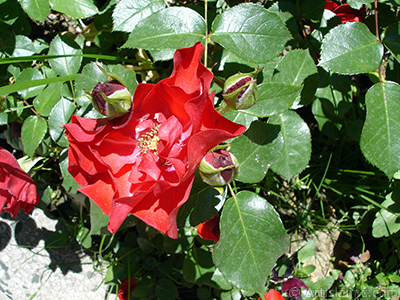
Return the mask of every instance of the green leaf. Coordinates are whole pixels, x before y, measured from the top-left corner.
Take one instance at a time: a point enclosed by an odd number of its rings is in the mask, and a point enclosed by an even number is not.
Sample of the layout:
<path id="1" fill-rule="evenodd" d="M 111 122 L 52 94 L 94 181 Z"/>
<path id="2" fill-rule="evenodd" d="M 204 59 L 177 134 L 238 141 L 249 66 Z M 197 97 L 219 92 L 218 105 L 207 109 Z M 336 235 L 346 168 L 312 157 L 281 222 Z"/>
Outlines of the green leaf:
<path id="1" fill-rule="evenodd" d="M 128 69 L 121 65 L 108 65 L 108 71 L 118 76 L 124 83 L 128 89 L 132 96 L 138 84 L 135 71 Z"/>
<path id="2" fill-rule="evenodd" d="M 48 55 L 62 55 L 75 54 L 82 55 L 82 50 L 78 44 L 71 38 L 67 36 L 63 35 L 57 35 L 52 41 L 50 45 Z M 66 57 L 57 58 L 48 60 L 52 68 L 57 74 L 63 76 L 77 74 L 81 66 L 82 56 L 68 56 Z"/>
<path id="3" fill-rule="evenodd" d="M 75 82 L 75 88 L 78 90 L 86 90 L 90 92 L 91 92 L 95 85 L 99 82 L 103 82 L 107 81 L 107 76 L 103 73 L 99 67 L 99 66 L 103 68 L 107 71 L 109 71 L 107 67 L 100 63 L 95 62 L 91 62 L 93 63 L 88 64 L 83 67 L 82 72 Z"/>
<path id="4" fill-rule="evenodd" d="M 242 191 L 234 197 L 228 199 L 224 206 L 220 222 L 221 234 L 219 241 L 214 249 L 213 258 L 216 265 L 223 275 L 232 283 L 241 289 L 248 291 L 262 293 L 267 279 L 278 258 L 288 249 L 289 244 L 289 240 L 278 214 L 271 205 L 263 198 L 254 193 L 247 191 Z"/>
<path id="5" fill-rule="evenodd" d="M 59 164 L 63 180 L 62 186 L 68 191 L 72 193 L 76 193 L 76 189 L 81 187 L 75 180 L 72 176 L 68 171 L 68 149 L 64 149 L 61 153 L 60 158 L 60 162 Z"/>
<path id="6" fill-rule="evenodd" d="M 88 228 L 84 227 L 81 227 L 78 231 L 76 237 L 76 239 L 80 245 L 87 249 L 91 247 L 92 245 L 92 238 L 89 232 L 90 232 Z"/>
<path id="7" fill-rule="evenodd" d="M 50 4 L 52 9 L 70 16 L 76 19 L 87 18 L 92 16 L 99 12 L 93 0 L 71 0 L 67 1 L 63 0 L 50 0 Z"/>
<path id="8" fill-rule="evenodd" d="M 271 169 L 275 172 L 289 180 L 294 176 L 298 174 L 305 169 L 310 159 L 311 153 L 311 135 L 308 126 L 296 112 L 292 111 L 288 111 L 272 117 L 268 121 L 268 125 L 279 126 L 280 130 L 278 135 L 268 147 L 268 152 L 270 156 L 269 161 L 271 161 Z"/>
<path id="9" fill-rule="evenodd" d="M 16 36 L 15 37 L 15 44 L 11 57 L 16 57 L 33 55 L 36 51 L 36 50 L 33 43 L 31 39 L 30 39 L 26 36 L 22 35 L 18 35 Z"/>
<path id="10" fill-rule="evenodd" d="M 383 42 L 384 44 L 394 56 L 399 63 L 400 61 L 400 22 L 398 22 L 391 25 L 386 28 L 383 34 Z"/>
<path id="11" fill-rule="evenodd" d="M 257 102 L 251 107 L 243 111 L 244 112 L 261 118 L 263 117 L 267 117 L 281 113 L 285 111 L 290 108 L 296 99 L 300 94 L 301 90 L 301 86 L 289 84 L 273 82 L 263 83 L 258 86 L 259 96 Z"/>
<path id="12" fill-rule="evenodd" d="M 297 254 L 299 262 L 304 263 L 306 263 L 316 255 L 316 251 L 315 244 L 314 240 L 310 240 L 300 249 L 299 249 Z"/>
<path id="13" fill-rule="evenodd" d="M 400 211 L 400 195 L 398 190 L 387 195 L 385 200 L 382 204 L 382 206 L 387 209 L 381 209 L 376 213 L 375 217 L 376 217 L 372 225 L 372 234 L 375 238 L 388 237 L 392 235 L 400 230 L 400 223 L 398 218 Z M 397 215 L 393 213 L 392 212 L 398 213 Z"/>
<path id="14" fill-rule="evenodd" d="M 23 9 L 28 15 L 30 18 L 36 21 L 45 21 L 45 20 L 47 16 L 50 12 L 50 7 L 49 0 L 21 0 L 20 2 Z"/>
<path id="15" fill-rule="evenodd" d="M 36 112 L 42 116 L 48 116 L 56 103 L 60 100 L 61 96 L 62 86 L 62 82 L 57 82 L 59 83 L 53 83 L 49 85 L 43 90 L 40 92 L 38 96 L 34 99 L 33 103 L 34 109 L 35 107 Z"/>
<path id="16" fill-rule="evenodd" d="M 346 75 L 332 74 L 319 67 L 319 85 L 315 93 L 316 99 L 312 104 L 312 111 L 314 116 L 318 123 L 319 130 L 328 136 L 335 137 L 339 132 L 341 124 L 345 121 L 345 115 L 352 106 L 352 96 L 353 94 L 351 84 L 351 79 Z"/>
<path id="17" fill-rule="evenodd" d="M 290 84 L 296 86 L 302 86 L 301 98 L 296 99 L 296 102 L 301 102 L 301 104 L 306 104 L 312 101 L 318 85 L 318 72 L 316 67 L 314 61 L 307 50 L 297 49 L 289 52 L 280 60 L 275 69 L 273 74 L 272 81 L 282 83 Z"/>
<path id="18" fill-rule="evenodd" d="M 90 235 L 100 235 L 108 232 L 107 228 L 106 230 L 108 224 L 109 218 L 94 201 L 90 199 L 90 225 L 91 223 Z"/>
<path id="19" fill-rule="evenodd" d="M 158 11 L 141 21 L 132 31 L 127 41 L 123 46 L 127 48 L 143 48 L 148 50 L 167 49 L 175 49 L 193 46 L 196 42 L 205 41 L 206 27 L 206 23 L 202 16 L 195 11 L 186 7 L 169 7 L 169 8 Z"/>
<path id="20" fill-rule="evenodd" d="M 178 228 L 184 227 L 188 221 L 189 226 L 195 226 L 206 221 L 210 219 L 217 214 L 225 199 L 225 196 L 220 194 L 215 188 L 208 185 L 203 182 L 199 176 L 198 172 L 196 172 L 194 181 L 189 198 L 180 208 L 178 212 L 177 220 Z"/>
<path id="21" fill-rule="evenodd" d="M 169 279 L 165 278 L 161 278 L 157 283 L 155 288 L 155 292 L 157 299 L 164 300 L 173 300 L 178 298 L 179 294 L 178 290 L 174 282 Z"/>
<path id="22" fill-rule="evenodd" d="M 184 260 L 183 265 L 183 278 L 188 282 L 194 283 L 200 286 L 203 285 L 209 284 L 214 273 L 215 269 L 210 252 L 207 251 L 201 248 L 193 247 L 188 252 Z"/>
<path id="23" fill-rule="evenodd" d="M 140 21 L 149 16 L 155 12 L 160 10 L 165 7 L 165 2 L 162 0 L 121 0 L 116 6 L 113 12 L 113 25 L 114 23 L 113 31 L 118 31 L 131 32 Z"/>
<path id="24" fill-rule="evenodd" d="M 39 144 L 42 140 L 47 132 L 47 122 L 43 118 L 33 115 L 26 118 L 22 126 L 21 136 L 24 147 L 24 151 L 29 157 L 33 157 L 35 151 Z"/>
<path id="25" fill-rule="evenodd" d="M 380 169 L 390 178 L 393 176 L 396 171 L 400 169 L 400 104 L 398 100 L 400 99 L 400 85 L 395 82 L 387 81 L 385 82 L 376 84 L 369 89 L 366 95 L 366 103 L 367 111 L 366 120 L 362 132 L 360 143 L 361 150 L 368 161 Z"/>
<path id="26" fill-rule="evenodd" d="M 266 174 L 270 164 L 268 150 L 268 144 L 272 142 L 277 136 L 279 132 L 279 126 L 269 125 L 261 121 L 256 121 L 251 124 L 249 129 L 242 135 L 238 137 L 231 142 L 231 151 L 236 157 L 240 163 L 239 174 L 236 180 L 247 183 L 255 183 L 261 181 Z"/>
<path id="27" fill-rule="evenodd" d="M 21 96 L 22 97 L 26 99 L 33 97 L 37 95 L 43 90 L 45 86 L 44 83 L 42 85 L 38 86 L 32 85 L 32 81 L 38 80 L 39 79 L 43 79 L 43 75 L 38 69 L 28 68 L 26 69 L 25 69 L 20 73 L 16 79 L 17 84 L 19 84 L 24 83 L 23 88 L 17 90 L 18 92 Z M 3 95 L 7 93 L 2 91 L 4 87 L 3 86 L 0 90 Z"/>
<path id="28" fill-rule="evenodd" d="M 324 11 L 325 1 L 313 0 L 304 0 L 300 2 L 301 4 L 301 11 L 302 17 L 303 17 L 308 20 L 311 20 L 316 22 L 320 21 Z"/>
<path id="29" fill-rule="evenodd" d="M 317 69 L 315 65 L 314 61 L 307 50 L 297 49 L 289 52 L 280 60 L 275 69 L 272 80 L 275 82 L 290 84 L 299 86 L 303 84 L 304 80 L 309 76 L 315 73 L 317 73 Z"/>
<path id="30" fill-rule="evenodd" d="M 218 43 L 238 57 L 246 61 L 256 63 L 264 63 L 281 53 L 284 49 L 285 45 L 291 38 L 291 36 L 283 21 L 278 15 L 267 10 L 259 5 L 249 3 L 235 6 L 219 15 L 215 19 L 212 25 L 212 33 L 210 37 L 214 42 Z"/>
<path id="31" fill-rule="evenodd" d="M 352 74 L 372 72 L 377 69 L 382 58 L 383 52 L 383 47 L 376 37 L 371 33 L 366 25 L 360 22 L 347 22 L 349 23 L 342 24 L 331 29 L 322 42 L 321 58 L 319 64 L 319 66 L 336 73 L 343 74 Z"/>
<path id="32" fill-rule="evenodd" d="M 64 130 L 62 126 L 69 122 L 72 115 L 77 107 L 72 102 L 65 98 L 61 98 L 54 106 L 50 113 L 48 121 L 49 125 L 49 129 L 50 135 L 54 142 L 55 142 L 62 147 L 68 147 L 68 142 L 66 138 L 63 134 Z"/>
<path id="33" fill-rule="evenodd" d="M 289 180 L 295 175 L 301 172 L 307 165 L 309 161 L 311 153 L 311 141 L 310 132 L 305 122 L 293 111 L 287 111 L 281 114 L 273 116 L 268 120 L 268 124 L 260 121 L 253 122 L 248 130 L 242 135 L 231 142 L 231 151 L 237 158 L 240 164 L 239 173 L 237 180 L 248 183 L 253 183 L 261 181 L 267 172 L 269 167 L 275 172 Z"/>
<path id="34" fill-rule="evenodd" d="M 146 298 L 151 294 L 153 293 L 154 283 L 152 279 L 148 277 L 142 277 L 141 280 L 136 283 L 137 284 L 135 289 L 133 290 L 132 295 L 133 296 L 139 298 Z"/>
<path id="35" fill-rule="evenodd" d="M 258 119 L 256 116 L 254 116 L 247 114 L 247 113 L 235 110 L 233 110 L 226 112 L 224 115 L 224 117 L 238 124 L 244 125 L 247 128 L 249 128 L 252 122 Z"/>

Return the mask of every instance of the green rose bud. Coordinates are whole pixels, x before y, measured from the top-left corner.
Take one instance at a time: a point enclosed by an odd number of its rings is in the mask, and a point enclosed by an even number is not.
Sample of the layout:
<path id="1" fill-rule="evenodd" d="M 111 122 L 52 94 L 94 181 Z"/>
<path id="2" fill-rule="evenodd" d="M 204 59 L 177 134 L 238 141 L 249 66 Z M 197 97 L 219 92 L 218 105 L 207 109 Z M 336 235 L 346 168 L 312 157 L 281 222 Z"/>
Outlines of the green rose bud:
<path id="1" fill-rule="evenodd" d="M 100 113 L 110 118 L 111 119 L 125 115 L 131 107 L 132 103 L 132 97 L 128 89 L 122 84 L 116 80 L 110 80 L 103 83 L 98 82 L 91 92 L 92 102 L 95 109 Z"/>
<path id="2" fill-rule="evenodd" d="M 257 69 L 257 70 L 251 73 L 239 73 L 232 76 L 227 79 L 224 86 L 223 93 L 223 98 L 227 105 L 231 108 L 235 110 L 242 109 L 246 109 L 252 106 L 256 103 L 258 96 L 258 90 L 256 80 L 255 78 L 257 74 L 261 69 Z"/>
<path id="3" fill-rule="evenodd" d="M 213 151 L 206 154 L 200 163 L 199 167 L 199 171 L 200 175 L 204 182 L 212 186 L 223 186 L 231 182 L 235 179 L 238 174 L 238 169 L 239 165 L 238 161 L 234 155 L 227 151 L 222 149 L 217 150 Z"/>

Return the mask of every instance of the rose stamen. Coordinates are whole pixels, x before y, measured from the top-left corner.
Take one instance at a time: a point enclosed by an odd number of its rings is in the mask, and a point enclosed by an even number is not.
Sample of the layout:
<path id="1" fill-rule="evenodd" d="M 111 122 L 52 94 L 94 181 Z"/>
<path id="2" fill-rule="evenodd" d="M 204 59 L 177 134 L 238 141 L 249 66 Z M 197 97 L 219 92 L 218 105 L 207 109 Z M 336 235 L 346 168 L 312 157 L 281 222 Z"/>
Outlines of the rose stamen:
<path id="1" fill-rule="evenodd" d="M 155 127 L 153 128 L 149 131 L 141 135 L 141 136 L 138 140 L 139 144 L 138 149 L 142 154 L 146 154 L 149 151 L 153 152 L 156 155 L 158 155 L 157 149 L 158 143 L 161 140 L 158 136 L 159 124 L 155 124 Z"/>

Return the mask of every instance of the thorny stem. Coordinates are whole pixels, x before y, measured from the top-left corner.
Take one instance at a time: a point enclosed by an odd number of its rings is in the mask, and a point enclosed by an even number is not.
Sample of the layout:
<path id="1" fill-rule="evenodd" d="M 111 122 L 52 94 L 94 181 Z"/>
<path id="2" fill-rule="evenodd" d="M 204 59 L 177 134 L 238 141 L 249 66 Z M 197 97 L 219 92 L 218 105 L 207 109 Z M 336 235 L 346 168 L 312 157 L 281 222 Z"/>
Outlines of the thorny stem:
<path id="1" fill-rule="evenodd" d="M 379 30 L 378 12 L 378 6 L 379 0 L 375 0 L 375 24 L 376 36 L 379 42 L 382 43 L 382 41 L 380 37 Z M 378 74 L 381 85 L 383 82 L 382 75 L 382 71 L 381 66 L 382 68 L 382 63 L 383 59 L 382 59 L 378 67 Z"/>

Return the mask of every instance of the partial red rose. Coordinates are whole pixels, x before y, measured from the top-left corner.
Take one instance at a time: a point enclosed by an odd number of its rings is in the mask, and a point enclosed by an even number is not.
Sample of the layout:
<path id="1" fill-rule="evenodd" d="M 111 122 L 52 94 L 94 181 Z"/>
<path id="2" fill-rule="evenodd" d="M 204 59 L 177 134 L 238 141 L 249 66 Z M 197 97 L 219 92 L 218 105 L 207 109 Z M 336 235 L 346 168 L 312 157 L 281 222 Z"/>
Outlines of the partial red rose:
<path id="1" fill-rule="evenodd" d="M 197 226 L 197 230 L 200 237 L 207 240 L 213 240 L 218 243 L 220 236 L 220 226 L 219 228 L 220 219 L 218 215 L 217 215 L 206 221 L 207 222 L 202 223 Z"/>
<path id="2" fill-rule="evenodd" d="M 208 94 L 213 75 L 200 61 L 204 48 L 200 42 L 194 46 L 177 50 L 174 56 L 174 69 L 170 77 L 155 84 L 140 83 L 134 92 L 132 108 L 127 115 L 112 120 L 102 119 L 89 119 L 73 116 L 70 123 L 65 125 L 66 135 L 69 141 L 69 171 L 81 186 L 79 190 L 93 200 L 109 217 L 108 229 L 114 234 L 130 213 L 172 238 L 178 238 L 176 218 L 179 207 L 187 201 L 192 186 L 195 170 L 206 153 L 221 142 L 239 135 L 245 131 L 245 127 L 228 120 L 218 113 L 213 106 L 214 93 Z"/>
<path id="3" fill-rule="evenodd" d="M 272 289 L 270 289 L 267 294 L 264 295 L 265 300 L 281 300 L 285 300 L 285 299 L 279 292 Z M 257 300 L 264 300 L 261 297 Z"/>
<path id="4" fill-rule="evenodd" d="M 134 278 L 128 278 L 130 279 L 125 279 L 121 284 L 119 288 L 118 295 L 118 299 L 121 300 L 129 300 L 130 298 L 131 293 L 133 292 L 136 287 L 136 282 Z"/>
<path id="5" fill-rule="evenodd" d="M 38 194 L 33 180 L 26 172 L 22 170 L 14 156 L 10 152 L 0 147 L 0 214 L 3 210 L 10 213 L 12 217 L 17 216 L 19 208 L 24 209 L 25 213 L 30 213 L 35 205 L 39 203 L 40 198 Z"/>
<path id="6" fill-rule="evenodd" d="M 365 20 L 366 7 L 363 5 L 360 10 L 352 8 L 350 5 L 346 4 L 339 5 L 332 1 L 326 1 L 325 8 L 326 9 L 331 11 L 337 15 L 340 19 L 342 23 L 351 22 L 364 22 Z"/>

